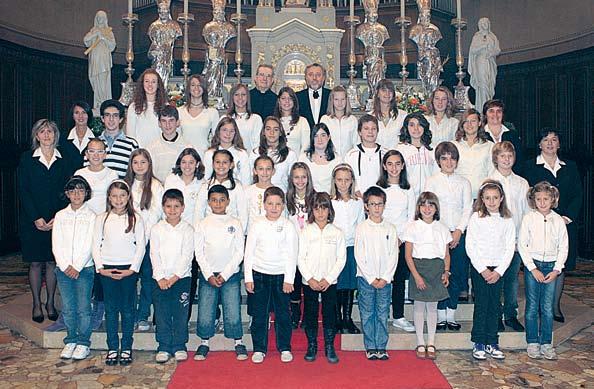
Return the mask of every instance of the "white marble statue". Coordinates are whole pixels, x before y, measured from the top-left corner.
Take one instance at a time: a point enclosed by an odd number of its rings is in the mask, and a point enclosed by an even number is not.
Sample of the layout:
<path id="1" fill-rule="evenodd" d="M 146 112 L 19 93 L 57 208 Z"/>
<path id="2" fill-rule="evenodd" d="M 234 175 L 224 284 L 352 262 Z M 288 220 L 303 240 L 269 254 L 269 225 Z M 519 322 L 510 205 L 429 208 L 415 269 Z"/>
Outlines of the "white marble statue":
<path id="1" fill-rule="evenodd" d="M 495 88 L 497 72 L 496 56 L 500 53 L 500 48 L 498 39 L 490 30 L 490 23 L 489 19 L 484 17 L 479 20 L 478 25 L 479 30 L 474 35 L 470 46 L 468 72 L 470 75 L 470 85 L 474 88 L 476 93 L 475 104 L 476 109 L 481 111 L 485 102 L 493 98 L 495 92 Z"/>
<path id="2" fill-rule="evenodd" d="M 150 25 L 148 31 L 148 35 L 151 41 L 151 45 L 148 52 L 148 58 L 152 60 L 152 67 L 161 76 L 164 86 L 167 87 L 168 79 L 172 73 L 174 41 L 183 34 L 178 22 L 172 20 L 170 13 L 170 0 L 160 0 L 158 3 L 158 10 L 159 18 Z"/>
<path id="3" fill-rule="evenodd" d="M 116 43 L 112 29 L 108 24 L 108 20 L 106 12 L 99 10 L 96 14 L 94 20 L 94 25 L 91 29 L 85 36 L 83 40 L 85 45 L 88 49 L 84 53 L 88 55 L 88 75 L 90 83 L 94 92 L 94 97 L 93 110 L 98 113 L 101 103 L 112 98 L 111 83 L 112 53 L 116 47 Z"/>

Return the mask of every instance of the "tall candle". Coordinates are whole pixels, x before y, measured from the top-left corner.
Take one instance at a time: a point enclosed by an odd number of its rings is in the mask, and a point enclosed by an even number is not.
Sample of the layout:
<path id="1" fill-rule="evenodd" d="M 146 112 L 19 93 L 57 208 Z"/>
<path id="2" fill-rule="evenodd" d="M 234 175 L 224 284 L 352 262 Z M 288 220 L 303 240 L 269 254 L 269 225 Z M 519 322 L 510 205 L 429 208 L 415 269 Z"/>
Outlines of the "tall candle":
<path id="1" fill-rule="evenodd" d="M 184 0 L 184 6 L 183 10 L 184 14 L 188 14 L 188 0 Z"/>
<path id="2" fill-rule="evenodd" d="M 354 0 L 350 0 L 350 13 L 351 21 L 354 16 Z"/>
<path id="3" fill-rule="evenodd" d="M 132 14 L 133 10 L 133 8 L 132 4 L 133 0 L 128 0 L 128 14 Z"/>
<path id="4" fill-rule="evenodd" d="M 400 14 L 401 18 L 404 18 L 405 16 L 405 4 L 406 0 L 401 0 L 400 3 Z"/>
<path id="5" fill-rule="evenodd" d="M 457 18 L 460 19 L 462 18 L 461 9 L 461 0 L 457 0 Z"/>
<path id="6" fill-rule="evenodd" d="M 239 15 L 241 15 L 241 0 L 237 0 L 237 4 L 236 13 Z"/>

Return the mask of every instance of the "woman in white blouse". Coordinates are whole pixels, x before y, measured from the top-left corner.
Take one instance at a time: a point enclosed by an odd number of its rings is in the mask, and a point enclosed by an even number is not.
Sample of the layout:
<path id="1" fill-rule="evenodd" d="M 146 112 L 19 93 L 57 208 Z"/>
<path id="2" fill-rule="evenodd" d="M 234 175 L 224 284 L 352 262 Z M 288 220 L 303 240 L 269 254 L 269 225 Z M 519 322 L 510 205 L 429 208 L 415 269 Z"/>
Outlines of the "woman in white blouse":
<path id="1" fill-rule="evenodd" d="M 260 133 L 262 129 L 262 118 L 257 114 L 252 112 L 251 108 L 249 91 L 246 85 L 242 84 L 237 84 L 231 88 L 227 113 L 224 117 L 231 117 L 236 121 L 244 146 L 247 151 L 251 150 L 259 144 Z M 245 184 L 249 183 L 241 181 Z"/>
<path id="2" fill-rule="evenodd" d="M 451 91 L 446 86 L 439 86 L 430 96 L 427 102 L 429 112 L 425 116 L 430 125 L 430 129 L 432 134 L 432 140 L 431 145 L 433 149 L 440 143 L 444 141 L 453 141 L 455 138 L 455 134 L 459 124 L 459 120 L 453 117 L 455 101 Z"/>
<path id="3" fill-rule="evenodd" d="M 323 192 L 330 193 L 332 176 L 333 169 L 342 162 L 341 157 L 337 155 L 330 135 L 330 131 L 324 123 L 320 123 L 313 126 L 309 147 L 305 151 L 301 153 L 299 160 L 307 164 L 310 169 L 312 175 L 314 190 L 317 192 Z"/>
<path id="4" fill-rule="evenodd" d="M 138 79 L 133 101 L 128 108 L 126 119 L 126 134 L 131 137 L 137 140 L 140 147 L 145 147 L 160 136 L 161 132 L 158 121 L 158 113 L 167 102 L 167 98 L 164 85 L 158 73 L 154 69 L 150 68 L 144 71 Z"/>
<path id="5" fill-rule="evenodd" d="M 373 104 L 373 110 L 369 113 L 378 119 L 378 130 L 377 143 L 388 149 L 395 149 L 399 141 L 399 137 L 402 126 L 407 113 L 405 111 L 398 109 L 397 104 L 394 84 L 390 80 L 384 79 L 379 82 L 376 88 L 376 92 Z"/>
<path id="6" fill-rule="evenodd" d="M 309 146 L 310 128 L 306 118 L 299 116 L 299 105 L 297 97 L 294 91 L 289 87 L 284 87 L 279 90 L 277 103 L 274 112 L 274 116 L 280 119 L 287 138 L 287 145 L 298 155 Z"/>

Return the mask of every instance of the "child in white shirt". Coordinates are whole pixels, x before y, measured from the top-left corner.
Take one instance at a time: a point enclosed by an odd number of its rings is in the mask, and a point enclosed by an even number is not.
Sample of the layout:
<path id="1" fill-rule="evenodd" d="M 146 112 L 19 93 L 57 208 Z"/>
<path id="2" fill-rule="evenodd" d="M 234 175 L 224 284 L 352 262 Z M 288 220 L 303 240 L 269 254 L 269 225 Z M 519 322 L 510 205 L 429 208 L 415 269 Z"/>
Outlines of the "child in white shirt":
<path id="1" fill-rule="evenodd" d="M 307 362 L 312 362 L 316 359 L 319 309 L 319 299 L 321 295 L 325 350 L 326 359 L 331 363 L 339 363 L 334 347 L 336 299 L 336 287 L 337 279 L 346 262 L 346 248 L 343 232 L 333 224 L 334 218 L 334 211 L 329 194 L 323 192 L 319 192 L 314 195 L 312 205 L 308 215 L 308 223 L 299 234 L 299 242 L 298 266 L 302 276 L 304 299 L 304 307 L 306 326 L 305 330 L 308 341 L 308 348 L 304 358 Z"/>
<path id="2" fill-rule="evenodd" d="M 249 230 L 249 223 L 257 217 L 264 215 L 263 198 L 265 190 L 272 186 L 271 180 L 274 173 L 274 161 L 269 157 L 265 155 L 264 156 L 260 156 L 255 160 L 253 168 L 253 179 L 254 183 L 245 189 L 249 209 L 247 230 Z"/>
<path id="3" fill-rule="evenodd" d="M 184 208 L 184 202 L 183 193 L 177 189 L 169 189 L 163 194 L 162 203 L 165 219 L 156 224 L 151 231 L 150 255 L 154 279 L 153 300 L 155 307 L 156 331 L 156 339 L 159 344 L 156 356 L 156 362 L 165 364 L 173 354 L 176 361 L 186 361 L 187 355 L 188 327 L 186 321 L 190 307 L 189 296 L 191 277 L 191 265 L 193 257 L 194 241 L 192 226 L 182 219 Z"/>

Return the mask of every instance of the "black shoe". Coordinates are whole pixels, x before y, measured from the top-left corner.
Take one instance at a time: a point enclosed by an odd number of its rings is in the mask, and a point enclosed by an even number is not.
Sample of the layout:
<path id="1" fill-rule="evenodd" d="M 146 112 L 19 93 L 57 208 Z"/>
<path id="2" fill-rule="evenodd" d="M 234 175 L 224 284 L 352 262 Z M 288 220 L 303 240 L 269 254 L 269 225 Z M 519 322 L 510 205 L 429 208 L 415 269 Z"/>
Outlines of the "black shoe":
<path id="1" fill-rule="evenodd" d="M 498 332 L 503 332 L 505 331 L 505 327 L 504 323 L 502 319 L 499 319 L 498 322 Z"/>
<path id="2" fill-rule="evenodd" d="M 469 302 L 469 296 L 468 292 L 461 292 L 459 296 L 459 301 Z"/>
<path id="3" fill-rule="evenodd" d="M 338 363 L 339 359 L 335 351 L 335 348 L 333 343 L 328 343 L 326 344 L 325 345 L 325 354 L 327 359 L 329 363 L 334 364 Z"/>
<path id="4" fill-rule="evenodd" d="M 377 352 L 376 350 L 370 349 L 371 350 L 366 350 L 366 358 L 369 360 L 376 360 L 378 359 Z"/>
<path id="5" fill-rule="evenodd" d="M 107 353 L 105 360 L 105 364 L 109 366 L 113 366 L 117 365 L 119 360 L 119 356 L 118 351 L 114 350 L 109 350 Z"/>
<path id="6" fill-rule="evenodd" d="M 47 304 L 46 306 L 46 310 L 48 313 L 48 319 L 52 321 L 56 321 L 58 319 L 59 315 L 59 314 L 55 308 L 53 309 L 51 313 L 50 314 L 50 310 L 47 308 Z"/>
<path id="7" fill-rule="evenodd" d="M 304 357 L 304 361 L 311 362 L 315 361 L 317 354 L 317 341 L 313 341 L 308 343 L 308 346 L 307 351 Z"/>
<path id="8" fill-rule="evenodd" d="M 553 315 L 554 322 L 555 321 L 560 323 L 564 323 L 565 321 L 564 315 L 560 312 L 559 311 L 559 315 Z"/>
<path id="9" fill-rule="evenodd" d="M 504 322 L 506 326 L 511 327 L 514 331 L 519 332 L 524 332 L 525 330 L 524 326 L 520 323 L 516 317 L 512 317 L 514 318 L 506 319 Z"/>
<path id="10" fill-rule="evenodd" d="M 41 323 L 45 320 L 44 319 L 43 310 L 42 312 L 40 308 L 40 314 L 38 315 L 35 314 L 35 310 L 33 307 L 32 314 L 32 319 L 34 322 Z"/>
<path id="11" fill-rule="evenodd" d="M 130 365 L 133 361 L 132 352 L 131 350 L 123 350 L 120 353 L 119 365 L 124 366 Z"/>
<path id="12" fill-rule="evenodd" d="M 455 331 L 459 331 L 461 329 L 461 325 L 459 323 L 455 322 L 447 322 L 447 328 L 450 330 Z"/>
<path id="13" fill-rule="evenodd" d="M 353 320 L 349 318 L 345 325 L 344 323 L 344 328 L 343 333 L 354 334 L 360 334 L 361 332 L 359 328 L 354 324 Z"/>
<path id="14" fill-rule="evenodd" d="M 437 330 L 442 331 L 447 330 L 445 329 L 449 326 L 448 325 L 447 321 L 442 321 L 437 323 L 436 328 Z"/>

